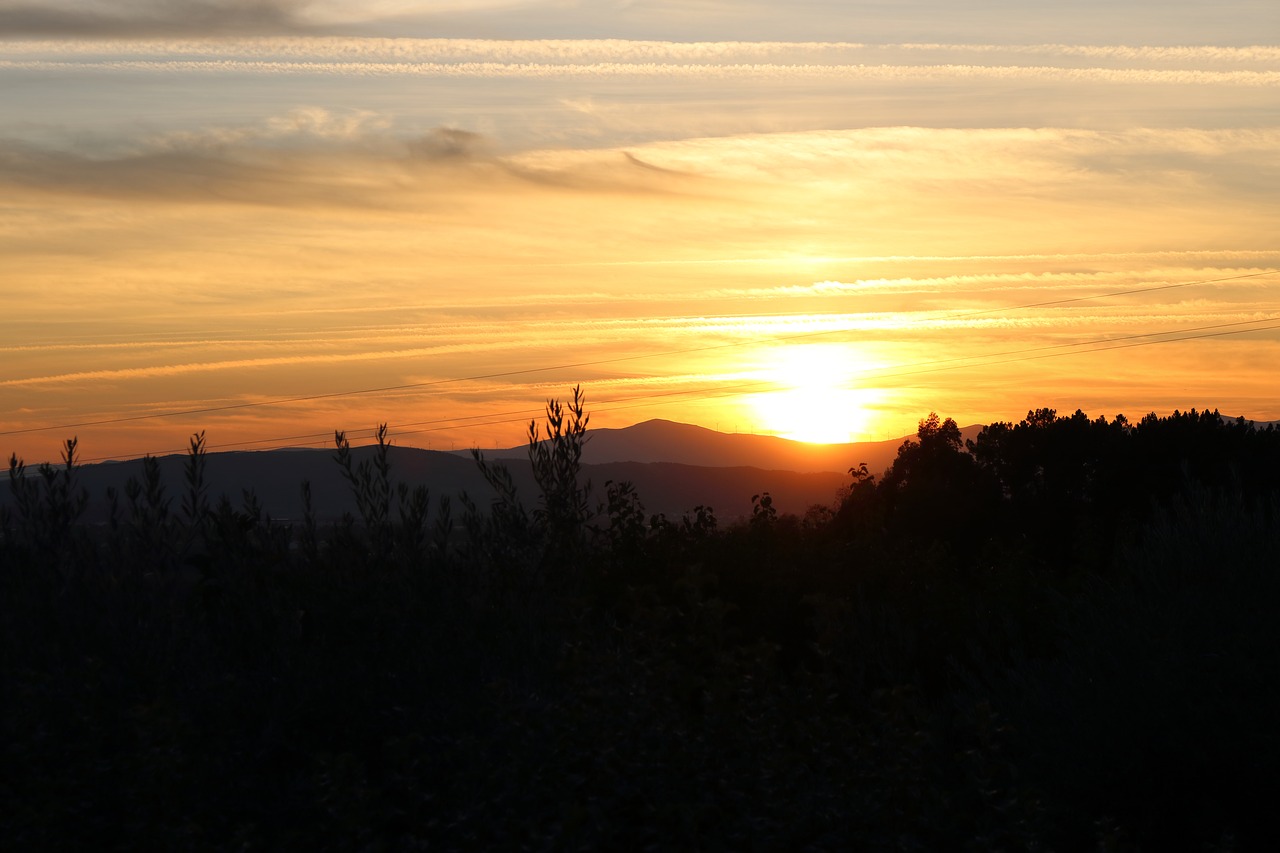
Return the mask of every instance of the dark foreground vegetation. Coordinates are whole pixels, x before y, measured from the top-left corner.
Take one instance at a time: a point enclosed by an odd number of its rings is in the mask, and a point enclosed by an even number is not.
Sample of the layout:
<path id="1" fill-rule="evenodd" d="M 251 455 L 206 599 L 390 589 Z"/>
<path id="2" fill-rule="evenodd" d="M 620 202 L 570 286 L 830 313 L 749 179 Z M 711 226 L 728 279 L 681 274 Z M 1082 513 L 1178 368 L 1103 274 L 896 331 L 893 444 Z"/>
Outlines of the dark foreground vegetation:
<path id="1" fill-rule="evenodd" d="M 337 454 L 361 513 L 336 525 L 273 522 L 245 495 L 235 502 L 205 494 L 202 436 L 193 438 L 184 493 L 164 495 L 156 475 L 129 483 L 107 527 L 82 526 L 72 440 L 63 467 L 10 468 L 15 504 L 0 523 L 0 841 L 3 849 L 855 849 L 1222 850 L 1261 848 L 1274 833 L 1280 742 L 1280 432 L 1193 411 L 1134 423 L 1035 410 L 1020 424 L 994 424 L 964 448 L 954 422 L 930 416 L 883 475 L 857 468 L 836 502 L 798 517 L 778 514 L 764 492 L 748 522 L 721 528 L 707 506 L 678 518 L 650 517 L 626 483 L 591 491 L 577 476 L 586 418 L 578 396 L 532 429 L 530 453 L 542 494 L 527 513 L 502 467 L 478 457 L 493 496 L 436 496 L 396 484 L 384 443 L 353 450 L 339 434 Z"/>

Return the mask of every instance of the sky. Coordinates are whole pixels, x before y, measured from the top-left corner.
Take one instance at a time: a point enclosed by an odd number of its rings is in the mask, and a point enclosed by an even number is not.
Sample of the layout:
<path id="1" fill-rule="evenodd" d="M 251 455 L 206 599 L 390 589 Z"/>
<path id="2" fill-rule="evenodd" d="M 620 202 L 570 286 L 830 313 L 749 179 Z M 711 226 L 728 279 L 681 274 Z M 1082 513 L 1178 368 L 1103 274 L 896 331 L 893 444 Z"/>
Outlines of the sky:
<path id="1" fill-rule="evenodd" d="M 1271 0 L 1207 3 L 1196 0 L 773 2 L 297 0 L 0 0 L 0 448 L 31 462 L 53 458 L 73 435 L 85 461 L 179 451 L 202 429 L 212 450 L 331 445 L 335 428 L 361 443 L 383 422 L 397 444 L 443 449 L 518 445 L 547 400 L 584 388 L 594 427 L 620 427 L 653 417 L 824 442 L 907 436 L 931 410 L 965 424 L 1020 420 L 1033 407 L 1110 417 L 1204 407 L 1260 421 L 1280 418 L 1280 5 Z"/>

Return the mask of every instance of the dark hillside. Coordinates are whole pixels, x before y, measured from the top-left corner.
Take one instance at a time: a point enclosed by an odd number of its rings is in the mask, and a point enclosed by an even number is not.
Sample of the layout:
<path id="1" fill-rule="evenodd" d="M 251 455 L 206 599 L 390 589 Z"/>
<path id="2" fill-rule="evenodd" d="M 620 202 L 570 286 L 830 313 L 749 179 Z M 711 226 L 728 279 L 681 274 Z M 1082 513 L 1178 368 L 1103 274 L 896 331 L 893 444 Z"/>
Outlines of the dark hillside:
<path id="1" fill-rule="evenodd" d="M 831 472 L 802 473 L 746 467 L 704 467 L 665 462 L 584 464 L 582 477 L 595 485 L 596 499 L 603 500 L 605 482 L 631 480 L 642 496 L 646 511 L 677 517 L 699 505 L 714 506 L 725 521 L 750 515 L 752 494 L 770 490 L 781 510 L 801 514 L 814 504 L 831 504 L 848 475 Z M 300 450 L 210 453 L 205 464 L 208 493 L 214 500 L 225 494 L 235 505 L 243 502 L 245 491 L 253 491 L 264 513 L 279 521 L 298 520 L 302 515 L 301 483 L 310 482 L 314 510 L 319 521 L 331 521 L 357 511 L 356 502 L 333 459 L 332 450 Z M 493 493 L 472 459 L 445 452 L 393 447 L 389 459 L 399 478 L 410 486 L 425 485 L 436 498 L 466 493 L 486 504 Z M 107 489 L 113 488 L 122 495 L 129 477 L 142 478 L 143 462 L 137 461 L 88 465 L 77 469 L 78 484 L 88 491 L 89 502 L 81 521 L 100 524 L 108 519 Z M 532 511 L 539 493 L 525 451 L 521 457 L 506 461 L 521 497 Z M 170 493 L 179 493 L 184 481 L 184 456 L 158 458 L 162 482 Z M 0 483 L 0 506 L 13 505 L 13 496 L 6 484 Z M 354 448 L 357 461 L 371 457 L 371 448 Z"/>
<path id="2" fill-rule="evenodd" d="M 864 461 L 873 473 L 882 472 L 891 464 L 903 439 L 830 445 L 810 444 L 772 436 L 720 432 L 697 426 L 656 419 L 620 429 L 591 429 L 583 451 L 583 462 L 589 464 L 613 462 L 667 462 L 704 467 L 745 467 L 802 472 L 835 472 L 843 474 Z M 484 451 L 491 458 L 526 458 L 527 448 L 519 447 Z M 976 437 L 981 426 L 964 427 L 961 434 L 966 438 Z"/>
<path id="3" fill-rule="evenodd" d="M 1035 409 L 1017 424 L 991 424 L 970 441 L 950 418 L 926 417 L 883 472 L 854 469 L 832 505 L 798 514 L 783 505 L 787 480 L 757 469 L 723 469 L 725 487 L 749 487 L 740 522 L 697 507 L 657 516 L 643 488 L 674 492 L 718 469 L 646 464 L 600 466 L 585 493 L 584 414 L 577 395 L 523 470 L 433 457 L 380 445 L 341 454 L 350 466 L 312 488 L 349 493 L 354 519 L 330 524 L 311 514 L 281 526 L 253 499 L 216 500 L 213 455 L 142 463 L 119 493 L 111 524 L 87 526 L 78 467 L 13 472 L 0 522 L 0 845 L 6 849 L 816 849 L 1261 850 L 1272 846 L 1280 685 L 1280 431 L 1197 411 L 1131 422 Z M 457 462 L 472 466 L 486 497 L 442 503 L 439 483 Z M 232 459 L 262 473 L 262 456 Z"/>

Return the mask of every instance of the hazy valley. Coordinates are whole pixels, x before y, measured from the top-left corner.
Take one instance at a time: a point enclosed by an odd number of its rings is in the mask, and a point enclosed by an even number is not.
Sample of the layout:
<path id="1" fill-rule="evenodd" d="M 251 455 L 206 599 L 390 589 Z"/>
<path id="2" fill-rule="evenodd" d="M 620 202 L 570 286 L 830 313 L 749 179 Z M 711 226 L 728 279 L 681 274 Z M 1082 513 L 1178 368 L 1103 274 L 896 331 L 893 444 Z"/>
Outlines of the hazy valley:
<path id="1" fill-rule="evenodd" d="M 812 445 L 771 436 L 722 433 L 696 426 L 653 419 L 627 428 L 590 430 L 583 454 L 583 478 L 591 482 L 595 496 L 602 500 L 607 481 L 632 482 L 647 512 L 676 518 L 700 505 L 713 508 L 720 520 L 731 521 L 751 515 L 752 496 L 769 491 L 779 512 L 802 514 L 812 505 L 834 505 L 838 490 L 849 481 L 848 469 L 865 462 L 874 474 L 888 468 L 905 437 L 888 441 L 842 445 Z M 264 512 L 278 520 L 296 520 L 302 515 L 301 484 L 309 481 L 317 519 L 327 521 L 356 511 L 355 500 L 329 449 L 290 449 L 265 451 L 212 452 L 207 455 L 207 483 L 211 497 L 225 495 L 238 506 L 247 490 L 253 492 Z M 395 446 L 389 451 L 395 478 L 411 486 L 426 486 L 434 500 L 466 493 L 484 506 L 493 494 L 468 451 L 441 451 Z M 78 470 L 78 481 L 90 494 L 84 521 L 103 522 L 108 517 L 107 488 L 122 494 L 129 477 L 141 479 L 142 462 L 136 460 L 85 465 Z M 506 463 L 529 510 L 536 505 L 538 491 L 528 460 L 527 446 L 481 450 L 485 457 Z M 181 494 L 185 456 L 175 455 L 158 459 L 164 483 L 170 494 Z M 0 506 L 13 501 L 6 487 L 0 490 Z M 368 458 L 369 448 L 353 448 L 356 459 Z M 966 437 L 977 434 L 979 426 L 964 429 Z"/>

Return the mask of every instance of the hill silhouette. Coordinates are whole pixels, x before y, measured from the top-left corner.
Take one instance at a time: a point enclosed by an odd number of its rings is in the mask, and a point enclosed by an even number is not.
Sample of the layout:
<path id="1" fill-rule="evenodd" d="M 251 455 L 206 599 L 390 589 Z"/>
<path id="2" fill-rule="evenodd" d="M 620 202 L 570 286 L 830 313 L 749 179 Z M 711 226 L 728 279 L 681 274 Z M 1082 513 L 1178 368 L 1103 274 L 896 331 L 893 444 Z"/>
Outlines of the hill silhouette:
<path id="1" fill-rule="evenodd" d="M 632 481 L 648 512 L 677 516 L 699 505 L 712 506 L 723 520 L 731 520 L 750 515 L 752 494 L 770 491 L 780 511 L 800 514 L 813 504 L 831 505 L 848 474 L 768 470 L 747 466 L 713 468 L 665 462 L 614 462 L 583 465 L 583 477 L 592 482 L 596 496 L 602 496 L 606 481 Z M 245 491 L 252 491 L 264 512 L 279 520 L 299 519 L 302 511 L 300 487 L 304 480 L 310 482 L 317 519 L 330 521 L 355 510 L 355 502 L 329 450 L 208 453 L 206 472 L 211 496 L 225 495 L 238 506 Z M 395 447 L 390 455 L 394 477 L 410 486 L 425 485 L 434 499 L 466 492 L 483 505 L 488 503 L 491 492 L 472 459 L 447 452 Z M 90 523 L 106 521 L 108 510 L 105 494 L 109 486 L 121 491 L 129 477 L 141 477 L 142 462 L 136 461 L 88 465 L 78 470 L 78 481 L 91 495 L 84 519 Z M 527 459 L 505 459 L 525 504 L 532 509 L 538 493 Z M 184 456 L 174 455 L 159 459 L 165 485 L 170 494 L 182 493 Z M 357 461 L 367 458 L 368 448 L 356 448 L 353 452 Z M 5 489 L 0 504 L 11 499 Z"/>
<path id="2" fill-rule="evenodd" d="M 122 849 L 153 841 L 166 848 L 499 848 L 532 838 L 531 848 L 1034 849 L 1255 850 L 1274 834 L 1272 786 L 1280 756 L 1273 730 L 1280 703 L 1280 572 L 1280 431 L 1196 410 L 1134 422 L 1036 408 L 1018 423 L 993 423 L 967 443 L 958 424 L 931 412 L 882 473 L 786 472 L 648 461 L 580 464 L 586 414 L 576 388 L 568 419 L 549 410 L 547 443 L 502 467 L 444 453 L 392 447 L 381 427 L 374 447 L 210 455 L 194 435 L 189 456 L 75 468 L 76 442 L 67 442 L 64 467 L 13 465 L 12 507 L 0 507 L 0 719 L 7 737 L 0 844 L 5 849 Z M 358 494 L 356 518 L 325 525 L 272 510 L 304 481 L 323 507 Z M 832 511 L 787 516 L 786 478 L 845 480 Z M 740 500 L 760 490 L 744 523 L 723 523 L 735 507 L 652 518 L 666 500 L 686 508 L 722 487 Z M 136 472 L 109 524 L 88 528 L 83 495 Z M 453 475 L 486 482 L 447 509 L 405 481 L 448 495 Z M 635 488 L 603 487 L 602 478 L 635 480 Z M 259 495 L 233 507 L 243 484 Z"/>
<path id="3" fill-rule="evenodd" d="M 802 472 L 837 472 L 843 474 L 865 461 L 872 472 L 881 472 L 890 465 L 906 436 L 883 441 L 840 444 L 813 444 L 772 436 L 744 433 L 725 433 L 699 426 L 660 419 L 652 419 L 629 427 L 588 430 L 588 440 L 583 452 L 583 463 L 590 464 L 621 462 L 661 462 L 710 467 L 752 467 L 770 470 Z M 483 451 L 488 458 L 525 458 L 526 447 L 522 446 Z M 981 430 L 981 425 L 962 428 L 962 438 L 974 438 Z"/>
<path id="4" fill-rule="evenodd" d="M 802 514 L 813 504 L 830 505 L 848 478 L 848 469 L 865 462 L 873 473 L 887 469 L 905 438 L 877 442 L 819 445 L 754 434 L 728 434 L 698 426 L 657 419 L 624 428 L 590 430 L 583 454 L 583 476 L 592 482 L 599 498 L 607 481 L 632 481 L 648 512 L 676 517 L 700 505 L 713 507 L 722 520 L 730 521 L 750 515 L 752 495 L 769 491 L 779 512 Z M 355 502 L 330 450 L 312 449 L 209 452 L 207 475 L 210 496 L 226 495 L 236 506 L 251 491 L 266 514 L 283 521 L 301 516 L 301 483 L 310 483 L 317 518 L 330 521 L 355 510 Z M 440 451 L 393 446 L 391 457 L 395 477 L 411 486 L 425 485 L 435 498 L 466 492 L 483 505 L 492 493 L 468 451 Z M 84 520 L 95 524 L 108 518 L 107 488 L 122 492 L 129 477 L 141 478 L 141 460 L 81 465 L 77 480 L 91 495 Z M 500 460 L 509 467 L 523 500 L 533 506 L 537 493 L 525 445 L 482 451 L 486 458 Z M 181 492 L 184 455 L 160 457 L 161 478 L 172 495 Z M 0 506 L 13 500 L 8 489 L 0 489 Z M 363 459 L 369 448 L 353 448 L 357 459 Z M 976 434 L 982 427 L 967 427 L 963 434 Z"/>

